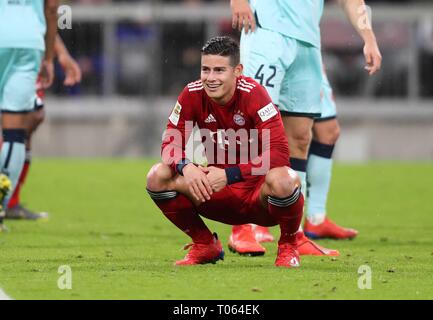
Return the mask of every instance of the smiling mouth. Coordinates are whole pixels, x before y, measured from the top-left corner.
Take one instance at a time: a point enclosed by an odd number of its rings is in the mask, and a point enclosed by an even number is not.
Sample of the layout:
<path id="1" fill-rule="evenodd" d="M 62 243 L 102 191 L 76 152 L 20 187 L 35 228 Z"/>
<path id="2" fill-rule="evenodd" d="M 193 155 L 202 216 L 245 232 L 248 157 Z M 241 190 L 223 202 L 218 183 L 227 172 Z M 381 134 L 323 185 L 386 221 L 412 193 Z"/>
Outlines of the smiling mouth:
<path id="1" fill-rule="evenodd" d="M 214 91 L 218 89 L 221 85 L 222 84 L 206 84 L 206 86 L 210 91 Z"/>

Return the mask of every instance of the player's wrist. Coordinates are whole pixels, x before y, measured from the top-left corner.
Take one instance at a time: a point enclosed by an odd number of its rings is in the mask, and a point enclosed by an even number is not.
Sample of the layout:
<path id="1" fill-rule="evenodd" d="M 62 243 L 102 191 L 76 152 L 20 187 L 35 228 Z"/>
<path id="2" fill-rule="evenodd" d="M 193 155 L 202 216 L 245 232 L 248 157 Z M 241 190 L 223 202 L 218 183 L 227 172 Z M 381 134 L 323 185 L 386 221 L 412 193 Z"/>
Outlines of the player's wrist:
<path id="1" fill-rule="evenodd" d="M 189 165 L 194 165 L 189 159 L 183 158 L 185 159 L 181 159 L 176 165 L 176 169 L 177 173 L 178 173 L 183 176 L 184 174 L 183 170 Z"/>
<path id="2" fill-rule="evenodd" d="M 224 169 L 226 174 L 227 181 L 227 185 L 229 185 L 242 181 L 242 176 L 241 171 L 239 166 L 232 166 L 234 167 L 229 167 Z"/>
<path id="3" fill-rule="evenodd" d="M 43 59 L 43 63 L 48 64 L 54 64 L 54 56 L 50 54 L 46 54 Z"/>

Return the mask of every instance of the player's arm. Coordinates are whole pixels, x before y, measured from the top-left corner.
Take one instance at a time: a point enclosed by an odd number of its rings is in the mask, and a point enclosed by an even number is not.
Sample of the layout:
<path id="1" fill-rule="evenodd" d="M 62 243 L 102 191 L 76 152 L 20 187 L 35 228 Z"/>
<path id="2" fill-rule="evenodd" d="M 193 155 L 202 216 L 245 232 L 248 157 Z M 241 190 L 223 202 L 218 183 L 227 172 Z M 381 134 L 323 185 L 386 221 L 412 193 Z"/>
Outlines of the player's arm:
<path id="1" fill-rule="evenodd" d="M 45 51 L 44 58 L 42 62 L 40 75 L 43 88 L 48 88 L 52 83 L 54 79 L 54 67 L 53 60 L 55 56 L 55 47 L 54 49 L 56 34 L 57 36 L 57 12 L 59 4 L 59 0 L 45 0 L 44 5 L 44 13 L 46 21 L 47 28 L 45 36 Z"/>
<path id="2" fill-rule="evenodd" d="M 369 73 L 369 75 L 372 75 L 380 69 L 382 58 L 377 42 L 367 10 L 364 0 L 339 0 L 339 2 L 353 26 L 364 41 L 364 54 L 367 64 L 365 68 Z"/>
<path id="3" fill-rule="evenodd" d="M 81 75 L 81 70 L 78 64 L 71 56 L 60 36 L 57 34 L 55 41 L 55 53 L 60 64 L 65 73 L 65 77 L 64 84 L 66 86 L 72 86 L 80 82 L 82 74 Z"/>
<path id="4" fill-rule="evenodd" d="M 245 33 L 248 33 L 251 29 L 252 33 L 256 28 L 256 23 L 254 15 L 249 5 L 248 0 L 231 0 L 230 2 L 232 14 L 232 27 L 241 31 L 244 29 Z"/>
<path id="5" fill-rule="evenodd" d="M 59 4 L 59 0 L 45 0 L 44 11 L 46 22 L 47 28 L 45 36 L 45 60 L 53 60 L 55 56 L 55 41 L 57 33 L 57 12 Z"/>
<path id="6" fill-rule="evenodd" d="M 185 150 L 186 145 L 196 122 L 195 116 L 193 111 L 194 101 L 189 91 L 186 87 L 179 97 L 178 100 L 169 117 L 166 130 L 164 134 L 161 149 L 162 161 L 169 166 L 173 172 L 184 176 L 186 182 L 192 195 L 199 201 L 203 202 L 210 199 L 212 193 L 212 189 L 207 178 L 205 171 L 201 168 L 192 163 L 192 159 L 187 159 Z"/>

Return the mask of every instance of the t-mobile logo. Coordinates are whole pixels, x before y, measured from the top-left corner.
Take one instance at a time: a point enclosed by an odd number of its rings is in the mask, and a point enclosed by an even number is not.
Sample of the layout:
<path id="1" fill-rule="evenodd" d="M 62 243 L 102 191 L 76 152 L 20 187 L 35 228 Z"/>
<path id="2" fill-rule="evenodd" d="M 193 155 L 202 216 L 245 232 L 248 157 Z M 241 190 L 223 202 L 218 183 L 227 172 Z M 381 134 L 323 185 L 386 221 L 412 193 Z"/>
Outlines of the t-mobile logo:
<path id="1" fill-rule="evenodd" d="M 199 159 L 203 157 L 204 152 L 207 164 L 225 164 L 232 165 L 249 163 L 253 165 L 252 172 L 253 175 L 264 175 L 270 168 L 270 129 L 265 129 L 261 130 L 255 129 L 248 130 L 243 128 L 237 130 L 231 129 L 220 129 L 213 131 L 205 128 L 194 130 L 193 122 L 187 120 L 185 123 L 184 135 L 179 129 L 169 129 L 164 132 L 163 137 L 163 141 L 167 144 L 162 153 L 162 158 L 165 163 L 169 163 L 183 157 L 181 153 L 185 152 L 187 159 Z M 188 137 L 191 136 L 192 141 L 187 145 L 187 141 L 184 141 L 184 136 Z"/>

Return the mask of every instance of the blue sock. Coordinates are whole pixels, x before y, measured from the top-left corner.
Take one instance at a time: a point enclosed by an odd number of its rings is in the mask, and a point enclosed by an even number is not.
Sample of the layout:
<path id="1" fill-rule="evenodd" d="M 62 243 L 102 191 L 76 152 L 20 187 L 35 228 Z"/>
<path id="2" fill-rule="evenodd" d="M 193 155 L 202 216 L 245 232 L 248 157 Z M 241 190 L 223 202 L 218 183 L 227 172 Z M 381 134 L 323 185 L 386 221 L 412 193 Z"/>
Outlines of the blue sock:
<path id="1" fill-rule="evenodd" d="M 332 156 L 334 145 L 323 144 L 313 140 L 310 147 L 307 169 L 308 194 L 307 199 L 307 219 L 312 223 L 317 225 L 323 222 L 326 216 L 326 207 L 331 178 L 332 165 L 333 163 Z"/>
<path id="2" fill-rule="evenodd" d="M 295 170 L 299 177 L 301 181 L 301 190 L 305 197 L 306 194 L 307 188 L 306 180 L 307 160 L 297 158 L 293 158 L 291 157 L 290 159 L 291 169 Z"/>
<path id="3" fill-rule="evenodd" d="M 12 185 L 12 190 L 10 191 L 3 204 L 5 208 L 11 196 L 12 196 L 20 176 L 24 163 L 26 154 L 24 141 L 25 139 L 25 129 L 3 129 L 3 143 L 1 149 L 0 158 L 0 162 L 1 172 L 7 175 L 11 181 Z"/>
<path id="4" fill-rule="evenodd" d="M 307 164 L 307 160 L 296 158 L 292 158 L 291 156 L 290 161 L 291 169 L 295 170 L 299 177 L 301 181 L 301 190 L 304 196 L 304 198 L 306 198 L 307 190 L 306 176 Z M 299 230 L 302 231 L 302 225 L 300 225 Z"/>

